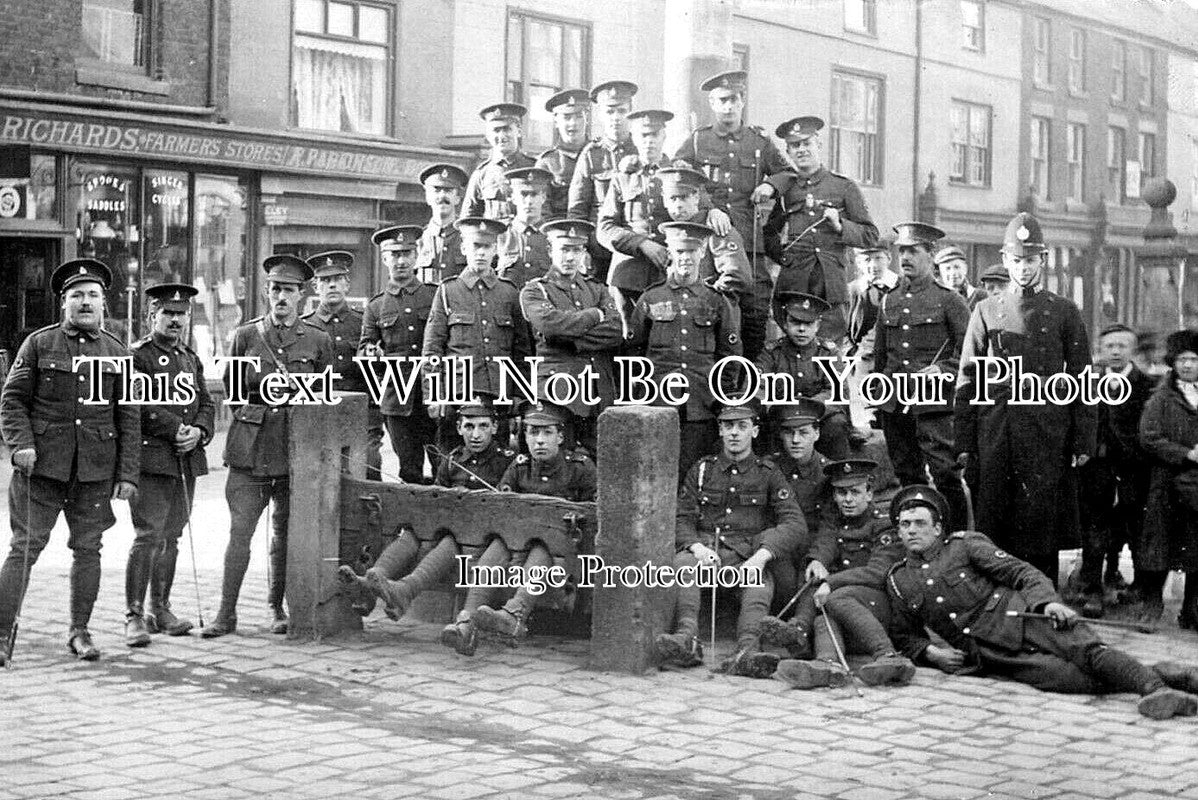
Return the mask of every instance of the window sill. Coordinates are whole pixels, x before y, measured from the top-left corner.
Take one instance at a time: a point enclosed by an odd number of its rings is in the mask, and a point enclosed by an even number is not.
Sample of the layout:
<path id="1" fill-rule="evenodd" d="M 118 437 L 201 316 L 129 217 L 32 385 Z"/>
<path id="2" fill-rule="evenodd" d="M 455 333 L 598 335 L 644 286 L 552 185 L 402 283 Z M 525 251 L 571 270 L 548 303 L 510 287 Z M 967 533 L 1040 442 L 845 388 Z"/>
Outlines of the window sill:
<path id="1" fill-rule="evenodd" d="M 845 27 L 843 32 L 859 36 L 874 39 L 878 39 L 878 35 L 876 31 L 872 31 L 861 29 L 857 29 Z"/>
<path id="2" fill-rule="evenodd" d="M 955 188 L 971 189 L 976 190 L 989 190 L 993 187 L 988 184 L 979 184 L 956 180 L 950 178 L 948 185 Z"/>
<path id="3" fill-rule="evenodd" d="M 102 62 L 76 64 L 75 79 L 78 84 L 163 96 L 168 96 L 171 92 L 171 85 L 169 81 L 154 80 L 143 74 L 125 71 L 119 68 L 107 65 Z"/>
<path id="4" fill-rule="evenodd" d="M 1065 211 L 1070 213 L 1087 212 L 1089 211 L 1088 206 L 1084 200 L 1076 198 L 1067 198 L 1064 205 Z"/>
<path id="5" fill-rule="evenodd" d="M 1033 80 L 1033 87 L 1038 90 L 1046 92 L 1055 92 L 1057 88 L 1055 84 L 1049 83 L 1045 83 Z"/>
<path id="6" fill-rule="evenodd" d="M 1083 89 L 1081 90 L 1070 87 L 1069 91 L 1069 95 L 1076 98 L 1083 99 L 1089 99 L 1090 95 L 1089 91 Z"/>

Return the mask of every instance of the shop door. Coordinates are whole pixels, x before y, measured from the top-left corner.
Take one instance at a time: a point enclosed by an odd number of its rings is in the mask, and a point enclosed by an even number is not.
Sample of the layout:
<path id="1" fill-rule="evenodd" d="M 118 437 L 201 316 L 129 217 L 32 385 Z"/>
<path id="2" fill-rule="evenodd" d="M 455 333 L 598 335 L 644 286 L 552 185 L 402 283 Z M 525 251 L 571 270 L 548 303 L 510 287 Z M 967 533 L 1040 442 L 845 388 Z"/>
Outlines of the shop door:
<path id="1" fill-rule="evenodd" d="M 29 333 L 54 321 L 57 317 L 49 288 L 49 279 L 55 265 L 56 241 L 49 239 L 0 237 L 0 349 L 7 351 L 9 363 L 14 358 L 21 343 Z"/>

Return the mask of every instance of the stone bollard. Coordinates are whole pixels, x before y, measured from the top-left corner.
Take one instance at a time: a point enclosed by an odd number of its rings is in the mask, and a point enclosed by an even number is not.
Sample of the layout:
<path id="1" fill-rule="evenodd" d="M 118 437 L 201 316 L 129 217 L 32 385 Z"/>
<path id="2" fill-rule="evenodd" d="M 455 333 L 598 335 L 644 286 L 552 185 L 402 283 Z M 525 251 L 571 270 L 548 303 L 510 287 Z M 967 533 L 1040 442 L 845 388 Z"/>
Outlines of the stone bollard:
<path id="1" fill-rule="evenodd" d="M 341 593 L 337 574 L 340 545 L 341 477 L 344 470 L 357 479 L 365 479 L 367 400 L 365 393 L 341 392 L 339 405 L 292 406 L 289 413 L 290 511 L 288 535 L 286 598 L 290 617 L 289 638 L 305 638 L 362 630 L 361 617 L 350 609 L 347 597 Z"/>
<path id="2" fill-rule="evenodd" d="M 674 409 L 645 407 L 613 407 L 601 412 L 598 428 L 598 455 L 599 473 L 597 503 L 598 529 L 595 540 L 595 553 L 609 566 L 669 565 L 673 563 L 679 440 L 678 414 Z M 673 589 L 596 585 L 594 592 L 590 668 L 639 674 L 655 666 L 653 651 L 655 637 L 670 621 L 664 619 Z"/>

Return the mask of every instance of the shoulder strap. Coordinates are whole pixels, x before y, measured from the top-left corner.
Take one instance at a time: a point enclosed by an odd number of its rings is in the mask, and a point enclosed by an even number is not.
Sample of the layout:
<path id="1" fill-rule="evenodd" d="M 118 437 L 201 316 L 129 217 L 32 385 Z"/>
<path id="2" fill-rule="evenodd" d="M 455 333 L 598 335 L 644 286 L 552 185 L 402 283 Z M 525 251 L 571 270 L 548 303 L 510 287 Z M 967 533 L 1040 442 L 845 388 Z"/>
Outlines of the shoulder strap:
<path id="1" fill-rule="evenodd" d="M 255 327 L 263 342 L 266 346 L 266 350 L 277 371 L 284 375 L 289 375 L 287 368 L 277 358 L 267 339 L 267 330 L 265 316 L 258 318 Z"/>

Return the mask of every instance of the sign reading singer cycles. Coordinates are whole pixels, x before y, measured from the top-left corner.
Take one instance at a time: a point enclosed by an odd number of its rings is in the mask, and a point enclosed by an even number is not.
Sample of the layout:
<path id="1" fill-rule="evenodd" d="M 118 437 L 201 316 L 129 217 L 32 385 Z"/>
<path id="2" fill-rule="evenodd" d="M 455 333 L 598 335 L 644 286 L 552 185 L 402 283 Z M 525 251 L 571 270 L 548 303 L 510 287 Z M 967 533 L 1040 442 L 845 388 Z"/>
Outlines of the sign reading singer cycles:
<path id="1" fill-rule="evenodd" d="M 152 123 L 96 122 L 53 112 L 32 111 L 16 113 L 0 108 L 0 144 L 13 143 L 86 152 L 96 152 L 223 165 L 231 167 L 347 177 L 359 176 L 376 180 L 417 181 L 424 161 L 393 153 L 381 152 L 382 147 L 304 143 L 285 137 L 259 133 Z"/>

